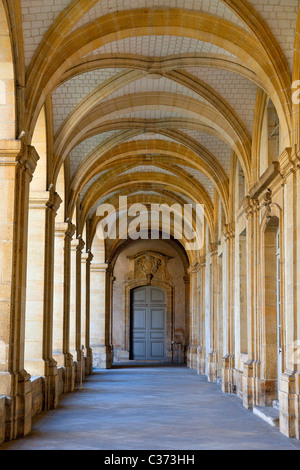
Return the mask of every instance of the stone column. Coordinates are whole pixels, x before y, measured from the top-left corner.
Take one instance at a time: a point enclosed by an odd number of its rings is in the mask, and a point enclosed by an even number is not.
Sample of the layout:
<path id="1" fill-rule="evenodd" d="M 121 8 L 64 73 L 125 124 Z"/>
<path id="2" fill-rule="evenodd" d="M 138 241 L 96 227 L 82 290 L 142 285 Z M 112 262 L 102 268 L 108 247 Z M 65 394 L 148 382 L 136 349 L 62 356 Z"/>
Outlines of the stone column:
<path id="1" fill-rule="evenodd" d="M 199 322 L 200 320 L 199 331 L 200 334 L 199 339 L 199 345 L 197 351 L 197 370 L 198 374 L 205 375 L 206 365 L 206 358 L 205 335 L 205 278 L 206 260 L 206 256 L 202 256 L 200 259 L 200 267 L 201 277 L 199 307 Z"/>
<path id="2" fill-rule="evenodd" d="M 80 383 L 80 376 L 81 372 L 84 373 L 84 363 L 85 361 L 84 356 L 84 352 L 82 342 L 81 326 L 82 290 L 82 262 L 83 250 L 85 246 L 85 242 L 80 238 L 78 244 L 76 248 L 76 324 L 75 343 L 77 363 L 76 376 L 76 381 Z"/>
<path id="3" fill-rule="evenodd" d="M 87 304 L 86 306 L 87 298 L 87 262 L 89 257 L 89 253 L 82 253 L 81 258 L 81 344 L 84 349 L 82 349 L 83 359 L 83 365 L 84 377 L 86 374 L 86 357 L 87 353 L 86 340 L 86 310 Z"/>
<path id="4" fill-rule="evenodd" d="M 0 321 L 2 326 L 0 333 L 0 395 L 7 396 L 6 423 L 6 438 L 10 440 L 27 435 L 31 429 L 31 413 L 32 401 L 30 376 L 24 369 L 25 294 L 26 288 L 27 238 L 28 220 L 29 186 L 39 158 L 33 147 L 21 148 L 20 141 L 0 141 L 0 195 L 2 203 L 2 208 L 0 214 L 0 229 L 1 233 L 0 248 Z"/>
<path id="5" fill-rule="evenodd" d="M 99 368 L 110 368 L 112 364 L 112 355 L 110 339 L 111 299 L 111 279 L 112 275 L 110 267 L 106 264 L 97 264 L 91 263 L 91 316 L 90 321 L 91 343 L 91 347 L 93 351 L 93 357 L 94 367 Z"/>
<path id="6" fill-rule="evenodd" d="M 69 334 L 69 342 L 70 352 L 72 356 L 74 361 L 77 361 L 76 336 L 76 316 L 77 294 L 77 248 L 79 244 L 79 239 L 75 239 L 71 241 L 70 268 L 70 311 Z"/>
<path id="7" fill-rule="evenodd" d="M 224 333 L 225 341 L 225 347 L 226 353 L 223 359 L 222 380 L 222 391 L 225 393 L 234 393 L 235 389 L 234 382 L 234 248 L 235 228 L 235 224 L 233 223 L 225 225 L 224 233 L 226 246 L 226 267 L 227 289 L 227 309 L 225 321 L 225 329 Z"/>
<path id="8" fill-rule="evenodd" d="M 198 345 L 197 338 L 197 270 L 198 264 L 196 263 L 189 269 L 190 279 L 190 342 L 188 360 L 188 366 L 192 369 L 197 369 L 197 349 Z"/>
<path id="9" fill-rule="evenodd" d="M 185 363 L 187 363 L 190 343 L 190 277 L 187 273 L 183 278 L 185 286 L 185 342 L 184 359 Z"/>
<path id="10" fill-rule="evenodd" d="M 53 356 L 59 367 L 65 367 L 64 344 L 64 273 L 65 269 L 64 262 L 65 240 L 65 235 L 68 228 L 68 223 L 58 223 L 55 227 L 55 248 L 54 271 L 54 300 L 53 323 Z"/>
<path id="11" fill-rule="evenodd" d="M 285 341 L 285 370 L 281 377 L 279 394 L 280 412 L 280 431 L 288 437 L 300 439 L 300 327 L 300 288 L 299 284 L 300 278 L 300 181 L 299 159 L 300 155 L 291 155 L 290 148 L 280 156 L 281 172 L 285 179 L 284 192 L 284 263 L 285 273 L 284 286 L 285 290 L 284 301 L 284 307 L 285 317 L 284 321 Z"/>
<path id="12" fill-rule="evenodd" d="M 45 267 L 44 290 L 44 307 L 43 330 L 43 359 L 45 363 L 45 409 L 55 408 L 58 404 L 59 396 L 59 389 L 57 363 L 53 358 L 53 309 L 54 287 L 54 254 L 55 218 L 62 201 L 57 193 L 52 192 L 46 205 L 45 248 Z"/>
<path id="13" fill-rule="evenodd" d="M 260 370 L 259 349 L 260 339 L 258 334 L 259 330 L 258 306 L 259 296 L 258 290 L 259 282 L 259 201 L 248 196 L 245 200 L 243 204 L 247 219 L 246 225 L 247 241 L 246 239 L 247 247 L 247 323 L 248 345 L 248 361 L 244 364 L 244 368 L 242 381 L 243 393 L 243 404 L 245 408 L 252 409 L 255 404 L 260 405 L 260 388 L 259 384 L 260 378 Z"/>
<path id="14" fill-rule="evenodd" d="M 210 345 L 211 349 L 208 355 L 207 374 L 209 382 L 215 382 L 217 379 L 218 357 L 217 334 L 217 294 L 218 266 L 218 247 L 216 243 L 211 243 L 209 248 L 210 248 L 211 257 L 212 261 L 212 285 L 210 290 L 211 292 L 211 305 L 210 312 L 211 316 L 210 323 Z"/>
<path id="15" fill-rule="evenodd" d="M 86 369 L 87 375 L 91 375 L 93 368 L 93 352 L 90 346 L 90 327 L 91 321 L 90 317 L 91 313 L 91 304 L 90 306 L 91 298 L 91 264 L 94 257 L 92 253 L 89 253 L 86 264 L 86 342 L 87 360 Z"/>
<path id="16" fill-rule="evenodd" d="M 75 366 L 73 357 L 70 351 L 70 327 L 71 297 L 71 247 L 73 236 L 75 235 L 76 227 L 70 221 L 67 225 L 68 227 L 65 233 L 64 246 L 64 305 L 63 336 L 63 348 L 65 372 L 65 380 L 64 389 L 65 393 L 74 391 L 75 386 Z"/>

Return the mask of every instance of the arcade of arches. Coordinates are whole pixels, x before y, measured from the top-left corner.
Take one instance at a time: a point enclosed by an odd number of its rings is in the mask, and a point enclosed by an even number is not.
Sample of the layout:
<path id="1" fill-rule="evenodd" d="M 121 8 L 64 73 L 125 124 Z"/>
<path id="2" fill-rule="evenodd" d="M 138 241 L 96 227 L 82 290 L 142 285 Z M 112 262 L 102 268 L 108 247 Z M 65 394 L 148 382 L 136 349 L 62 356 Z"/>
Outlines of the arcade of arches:
<path id="1" fill-rule="evenodd" d="M 236 393 L 246 409 L 277 406 L 280 411 L 280 431 L 287 436 L 300 439 L 300 108 L 299 104 L 300 56 L 300 19 L 297 0 L 0 0 L 0 442 L 29 434 L 34 416 L 42 410 L 55 409 L 62 393 L 72 392 L 82 373 L 86 376 L 95 368 L 110 368 L 113 363 L 131 361 L 160 361 L 183 364 L 221 385 L 224 393 Z M 177 240 L 175 220 L 167 227 L 159 224 L 157 240 L 145 235 L 136 241 L 123 235 L 115 240 L 99 236 L 99 205 L 116 205 L 120 197 L 126 197 L 132 208 L 175 204 L 180 211 L 185 204 L 204 205 L 203 244 L 191 251 L 187 237 Z M 116 218 L 120 227 L 122 213 L 120 209 Z"/>

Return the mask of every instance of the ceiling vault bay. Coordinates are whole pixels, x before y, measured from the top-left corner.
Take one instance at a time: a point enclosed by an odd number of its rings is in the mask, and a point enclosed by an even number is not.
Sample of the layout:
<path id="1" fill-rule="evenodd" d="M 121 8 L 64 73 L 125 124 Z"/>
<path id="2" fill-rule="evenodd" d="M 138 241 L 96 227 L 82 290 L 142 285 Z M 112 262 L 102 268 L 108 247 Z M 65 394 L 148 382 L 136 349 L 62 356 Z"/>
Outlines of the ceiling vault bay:
<path id="1" fill-rule="evenodd" d="M 82 223 L 94 224 L 95 208 L 105 198 L 114 198 L 136 186 L 135 200 L 151 200 L 167 191 L 166 201 L 205 201 L 208 225 L 212 229 L 215 195 L 221 202 L 226 222 L 230 223 L 230 171 L 232 158 L 238 157 L 243 173 L 247 192 L 253 178 L 252 137 L 258 98 L 262 92 L 268 95 L 278 114 L 285 148 L 291 146 L 291 100 L 290 93 L 293 45 L 283 40 L 283 23 L 271 22 L 260 1 L 194 0 L 58 0 L 42 1 L 38 10 L 32 11 L 29 1 L 8 2 L 11 14 L 20 8 L 24 49 L 23 73 L 26 85 L 26 105 L 21 118 L 27 130 L 26 138 L 30 144 L 40 110 L 46 102 L 53 132 L 50 183 L 55 186 L 63 167 L 67 184 L 66 217 L 73 220 L 79 203 L 82 208 Z M 282 21 L 288 22 L 291 30 L 295 29 L 297 17 L 297 1 L 287 0 L 289 9 Z"/>

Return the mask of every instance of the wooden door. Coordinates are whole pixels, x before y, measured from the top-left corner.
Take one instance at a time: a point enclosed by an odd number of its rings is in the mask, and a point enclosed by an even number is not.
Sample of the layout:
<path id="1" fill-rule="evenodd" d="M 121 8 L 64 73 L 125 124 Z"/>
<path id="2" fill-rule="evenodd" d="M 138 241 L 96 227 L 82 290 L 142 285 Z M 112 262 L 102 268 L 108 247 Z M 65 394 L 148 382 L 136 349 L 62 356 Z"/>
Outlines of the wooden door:
<path id="1" fill-rule="evenodd" d="M 164 290 L 153 286 L 143 286 L 132 291 L 131 300 L 131 359 L 143 361 L 164 361 L 166 358 L 166 294 Z"/>

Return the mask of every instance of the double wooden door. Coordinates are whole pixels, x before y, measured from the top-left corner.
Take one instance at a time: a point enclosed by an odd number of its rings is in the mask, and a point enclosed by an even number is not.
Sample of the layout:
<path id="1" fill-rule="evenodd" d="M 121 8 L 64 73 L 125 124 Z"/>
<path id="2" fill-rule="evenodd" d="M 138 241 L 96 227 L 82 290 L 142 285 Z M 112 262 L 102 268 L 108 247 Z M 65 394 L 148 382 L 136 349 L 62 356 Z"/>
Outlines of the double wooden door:
<path id="1" fill-rule="evenodd" d="M 131 359 L 143 361 L 164 361 L 166 358 L 166 292 L 162 289 L 152 286 L 144 286 L 133 290 L 131 296 Z"/>

